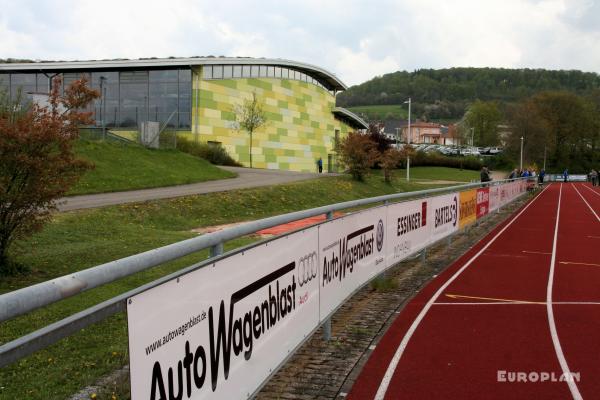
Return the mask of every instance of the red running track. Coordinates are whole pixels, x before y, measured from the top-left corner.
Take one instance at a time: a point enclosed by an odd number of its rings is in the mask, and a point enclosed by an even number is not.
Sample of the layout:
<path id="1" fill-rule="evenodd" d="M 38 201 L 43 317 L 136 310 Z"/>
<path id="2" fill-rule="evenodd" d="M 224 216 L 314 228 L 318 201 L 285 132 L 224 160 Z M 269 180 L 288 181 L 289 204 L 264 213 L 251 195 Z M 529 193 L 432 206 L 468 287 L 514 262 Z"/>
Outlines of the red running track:
<path id="1" fill-rule="evenodd" d="M 404 308 L 375 348 L 348 396 L 353 399 L 599 399 L 600 395 L 600 189 L 586 184 L 556 184 L 546 187 L 541 193 L 488 235 L 419 292 Z"/>

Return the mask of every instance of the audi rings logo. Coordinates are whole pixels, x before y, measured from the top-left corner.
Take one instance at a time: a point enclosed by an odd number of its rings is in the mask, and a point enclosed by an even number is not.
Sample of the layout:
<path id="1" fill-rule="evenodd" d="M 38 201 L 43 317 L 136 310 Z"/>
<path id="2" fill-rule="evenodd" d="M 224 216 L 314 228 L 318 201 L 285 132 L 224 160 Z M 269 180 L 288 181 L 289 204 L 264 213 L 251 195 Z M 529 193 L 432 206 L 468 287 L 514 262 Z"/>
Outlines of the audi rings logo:
<path id="1" fill-rule="evenodd" d="M 376 238 L 376 242 L 377 248 L 379 252 L 382 250 L 384 238 L 384 225 L 382 221 L 383 220 L 379 220 L 377 227 Z"/>
<path id="2" fill-rule="evenodd" d="M 297 273 L 300 287 L 301 287 L 317 277 L 318 271 L 318 264 L 317 253 L 313 251 L 313 252 L 300 258 L 298 262 Z"/>

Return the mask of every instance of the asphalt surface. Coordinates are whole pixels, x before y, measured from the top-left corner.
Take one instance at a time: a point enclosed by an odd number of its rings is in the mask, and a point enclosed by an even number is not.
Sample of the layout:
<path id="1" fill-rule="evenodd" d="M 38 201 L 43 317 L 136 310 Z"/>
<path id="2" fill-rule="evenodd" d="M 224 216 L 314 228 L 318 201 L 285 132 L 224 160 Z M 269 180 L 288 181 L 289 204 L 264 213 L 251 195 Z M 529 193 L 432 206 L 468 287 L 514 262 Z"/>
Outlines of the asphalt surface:
<path id="1" fill-rule="evenodd" d="M 58 211 L 70 211 L 80 209 L 100 207 L 112 205 L 130 203 L 200 194 L 280 184 L 311 179 L 334 174 L 323 174 L 263 169 L 254 169 L 235 167 L 220 167 L 239 175 L 235 178 L 217 180 L 184 185 L 118 192 L 96 194 L 66 197 L 59 200 L 58 205 Z"/>

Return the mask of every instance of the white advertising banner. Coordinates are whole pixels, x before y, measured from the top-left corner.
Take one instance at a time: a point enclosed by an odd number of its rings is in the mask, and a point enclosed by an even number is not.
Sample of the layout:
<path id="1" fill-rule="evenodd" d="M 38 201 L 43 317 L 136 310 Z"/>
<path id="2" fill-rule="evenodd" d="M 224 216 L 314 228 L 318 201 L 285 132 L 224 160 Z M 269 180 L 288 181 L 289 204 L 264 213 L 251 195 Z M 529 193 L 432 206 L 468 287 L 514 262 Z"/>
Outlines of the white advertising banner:
<path id="1" fill-rule="evenodd" d="M 490 212 L 493 211 L 497 210 L 501 205 L 500 200 L 500 189 L 501 185 L 493 185 L 495 186 L 490 186 L 489 197 L 489 208 Z"/>
<path id="2" fill-rule="evenodd" d="M 457 231 L 459 227 L 459 193 L 453 193 L 447 195 L 437 196 L 429 199 L 428 203 L 429 203 L 431 211 L 431 233 L 430 240 L 432 243 L 449 235 Z"/>
<path id="3" fill-rule="evenodd" d="M 178 398 L 191 399 L 246 399 L 318 324 L 319 304 L 318 228 L 314 227 L 251 248 L 148 290 L 129 299 L 127 308 L 129 336 L 132 399 L 152 400 Z"/>
<path id="4" fill-rule="evenodd" d="M 394 204 L 387 206 L 386 252 L 387 265 L 391 266 L 397 263 L 428 245 L 431 225 L 431 216 L 428 212 L 428 199 L 421 199 L 412 201 Z"/>
<path id="5" fill-rule="evenodd" d="M 382 272 L 385 268 L 385 243 L 386 207 L 379 207 L 374 209 L 346 216 L 323 224 L 319 226 L 319 241 L 320 265 L 322 269 L 320 283 L 320 315 L 322 319 L 331 312 L 359 287 L 371 278 Z"/>

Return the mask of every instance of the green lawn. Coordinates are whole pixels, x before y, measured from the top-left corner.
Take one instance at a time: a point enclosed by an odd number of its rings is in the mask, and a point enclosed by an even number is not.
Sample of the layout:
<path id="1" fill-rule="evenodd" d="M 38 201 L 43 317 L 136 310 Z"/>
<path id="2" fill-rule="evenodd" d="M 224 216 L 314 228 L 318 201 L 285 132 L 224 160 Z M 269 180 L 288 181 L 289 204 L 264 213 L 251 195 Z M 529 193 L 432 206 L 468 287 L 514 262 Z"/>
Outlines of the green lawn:
<path id="1" fill-rule="evenodd" d="M 233 173 L 219 169 L 207 161 L 176 150 L 151 150 L 135 144 L 80 140 L 77 144 L 75 150 L 79 157 L 91 161 L 96 167 L 85 174 L 75 187 L 70 190 L 69 195 L 73 195 L 108 192 L 167 186 L 192 183 L 234 177 Z"/>
<path id="2" fill-rule="evenodd" d="M 391 185 L 385 184 L 377 173 L 362 183 L 355 182 L 346 177 L 328 177 L 285 185 L 194 196 L 57 214 L 44 230 L 28 240 L 17 242 L 12 252 L 16 260 L 30 268 L 30 275 L 0 279 L 0 294 L 116 259 L 192 237 L 192 228 L 249 220 L 348 200 L 404 191 L 420 190 L 432 186 L 398 181 Z M 63 399 L 128 362 L 126 315 L 120 314 L 108 319 L 1 370 L 0 375 L 0 399 Z M 0 331 L 1 344 L 176 270 L 207 258 L 207 250 L 89 291 L 2 324 Z M 258 240 L 254 236 L 239 239 L 226 244 L 226 250 Z"/>
<path id="3" fill-rule="evenodd" d="M 410 167 L 410 178 L 420 180 L 440 180 L 460 182 L 469 182 L 473 180 L 480 180 L 480 172 L 471 170 L 442 167 Z M 397 170 L 396 176 L 406 179 L 406 169 Z"/>
<path id="4" fill-rule="evenodd" d="M 348 107 L 349 110 L 359 115 L 364 115 L 368 120 L 373 121 L 380 121 L 388 119 L 408 119 L 408 109 L 407 105 L 372 105 L 370 106 L 362 106 Z"/>

